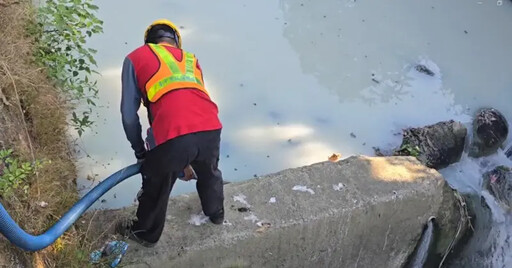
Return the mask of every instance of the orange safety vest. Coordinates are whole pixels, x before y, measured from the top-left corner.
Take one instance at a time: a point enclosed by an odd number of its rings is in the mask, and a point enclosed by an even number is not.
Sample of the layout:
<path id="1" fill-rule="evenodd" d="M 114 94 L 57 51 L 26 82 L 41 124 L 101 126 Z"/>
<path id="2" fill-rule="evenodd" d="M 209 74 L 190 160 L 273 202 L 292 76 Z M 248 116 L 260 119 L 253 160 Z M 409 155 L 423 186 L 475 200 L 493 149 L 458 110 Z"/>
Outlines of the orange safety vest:
<path id="1" fill-rule="evenodd" d="M 193 54 L 183 51 L 183 57 L 181 62 L 177 61 L 170 51 L 167 50 L 164 45 L 152 44 L 148 44 L 151 49 L 158 58 L 160 62 L 160 66 L 158 70 L 146 84 L 145 88 L 147 97 L 150 102 L 155 102 L 165 94 L 173 90 L 187 88 L 192 88 L 200 90 L 209 95 L 204 86 L 201 70 L 197 68 L 197 60 Z"/>

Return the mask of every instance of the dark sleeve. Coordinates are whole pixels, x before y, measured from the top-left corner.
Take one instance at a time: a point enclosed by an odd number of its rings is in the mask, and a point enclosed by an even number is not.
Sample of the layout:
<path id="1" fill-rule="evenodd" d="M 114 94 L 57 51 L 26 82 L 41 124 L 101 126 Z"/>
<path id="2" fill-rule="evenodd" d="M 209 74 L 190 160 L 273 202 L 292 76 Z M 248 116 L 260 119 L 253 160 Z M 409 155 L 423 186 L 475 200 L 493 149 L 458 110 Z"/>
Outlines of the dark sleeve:
<path id="1" fill-rule="evenodd" d="M 129 141 L 137 159 L 144 158 L 145 152 L 144 142 L 141 133 L 141 126 L 137 112 L 140 106 L 142 99 L 142 94 L 138 87 L 135 71 L 132 63 L 129 58 L 125 58 L 122 70 L 122 92 L 121 107 L 122 122 L 125 133 L 128 140 Z"/>

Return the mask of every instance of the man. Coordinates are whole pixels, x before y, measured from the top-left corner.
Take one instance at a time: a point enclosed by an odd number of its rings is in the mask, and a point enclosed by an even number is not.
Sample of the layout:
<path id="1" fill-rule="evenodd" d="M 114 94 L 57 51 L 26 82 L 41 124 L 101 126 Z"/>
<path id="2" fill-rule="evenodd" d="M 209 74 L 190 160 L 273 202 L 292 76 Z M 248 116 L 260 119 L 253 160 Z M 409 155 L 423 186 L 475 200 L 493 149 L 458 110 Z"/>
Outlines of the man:
<path id="1" fill-rule="evenodd" d="M 121 222 L 116 226 L 117 232 L 145 246 L 154 246 L 161 236 L 164 226 L 169 195 L 179 173 L 184 170 L 186 179 L 194 177 L 191 165 L 197 176 L 196 186 L 204 213 L 214 224 L 222 224 L 224 219 L 222 174 L 218 168 L 220 139 L 222 125 L 218 117 L 218 106 L 211 100 L 205 87 L 201 67 L 193 54 L 181 50 L 182 43 L 180 33 L 174 24 L 167 20 L 157 20 L 146 29 L 144 40 L 145 44 L 132 52 L 125 58 L 122 73 L 122 90 L 121 111 L 124 130 L 138 161 L 142 163 L 142 188 L 138 196 L 139 205 L 137 211 L 137 220 Z M 148 117 L 156 144 L 154 149 L 146 151 L 141 134 L 141 125 L 137 114 L 141 100 L 148 111 Z"/>

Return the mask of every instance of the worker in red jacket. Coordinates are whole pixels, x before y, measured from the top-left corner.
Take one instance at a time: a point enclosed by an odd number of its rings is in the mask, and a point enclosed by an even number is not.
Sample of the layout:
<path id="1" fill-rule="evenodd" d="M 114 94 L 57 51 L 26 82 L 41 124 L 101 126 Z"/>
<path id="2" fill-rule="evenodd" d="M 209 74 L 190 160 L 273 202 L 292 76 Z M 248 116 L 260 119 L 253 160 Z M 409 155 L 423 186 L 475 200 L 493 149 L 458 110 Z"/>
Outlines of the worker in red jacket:
<path id="1" fill-rule="evenodd" d="M 122 90 L 121 111 L 124 130 L 138 161 L 142 163 L 142 188 L 138 196 L 139 205 L 137 211 L 137 219 L 132 221 L 122 221 L 116 225 L 117 232 L 145 246 L 154 246 L 159 239 L 163 230 L 166 217 L 167 205 L 170 193 L 179 173 L 185 171 L 185 179 L 192 179 L 194 170 L 197 177 L 196 186 L 204 213 L 214 224 L 222 224 L 224 219 L 223 197 L 223 181 L 221 172 L 218 168 L 220 140 L 222 126 L 218 116 L 218 107 L 211 99 L 204 83 L 202 70 L 194 54 L 182 50 L 182 41 L 179 31 L 173 23 L 167 20 L 157 20 L 146 29 L 144 40 L 144 45 L 136 49 L 125 58 L 122 71 Z M 146 151 L 141 134 L 142 130 L 137 112 L 142 102 L 147 109 L 149 120 L 156 144 L 156 148 Z"/>

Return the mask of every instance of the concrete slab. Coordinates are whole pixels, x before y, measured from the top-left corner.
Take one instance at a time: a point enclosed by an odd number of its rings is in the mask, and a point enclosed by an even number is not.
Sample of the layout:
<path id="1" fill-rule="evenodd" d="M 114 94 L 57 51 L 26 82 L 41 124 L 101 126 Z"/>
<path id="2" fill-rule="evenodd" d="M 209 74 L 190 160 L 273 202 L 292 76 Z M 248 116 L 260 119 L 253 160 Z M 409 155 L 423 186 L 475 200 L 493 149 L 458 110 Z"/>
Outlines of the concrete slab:
<path id="1" fill-rule="evenodd" d="M 226 223 L 219 227 L 198 216 L 201 210 L 197 194 L 186 195 L 171 199 L 168 211 L 168 218 L 162 238 L 155 248 L 147 249 L 133 243 L 122 263 L 130 267 L 401 267 L 413 251 L 428 219 L 434 215 L 445 233 L 453 235 L 457 226 L 458 214 L 453 195 L 438 172 L 421 165 L 416 159 L 408 157 L 352 157 L 336 163 L 325 162 L 305 167 L 286 170 L 244 182 L 226 185 L 225 192 Z M 105 228 L 114 219 L 113 212 L 100 213 L 98 222 Z M 445 250 L 449 241 L 444 241 L 438 251 Z"/>

